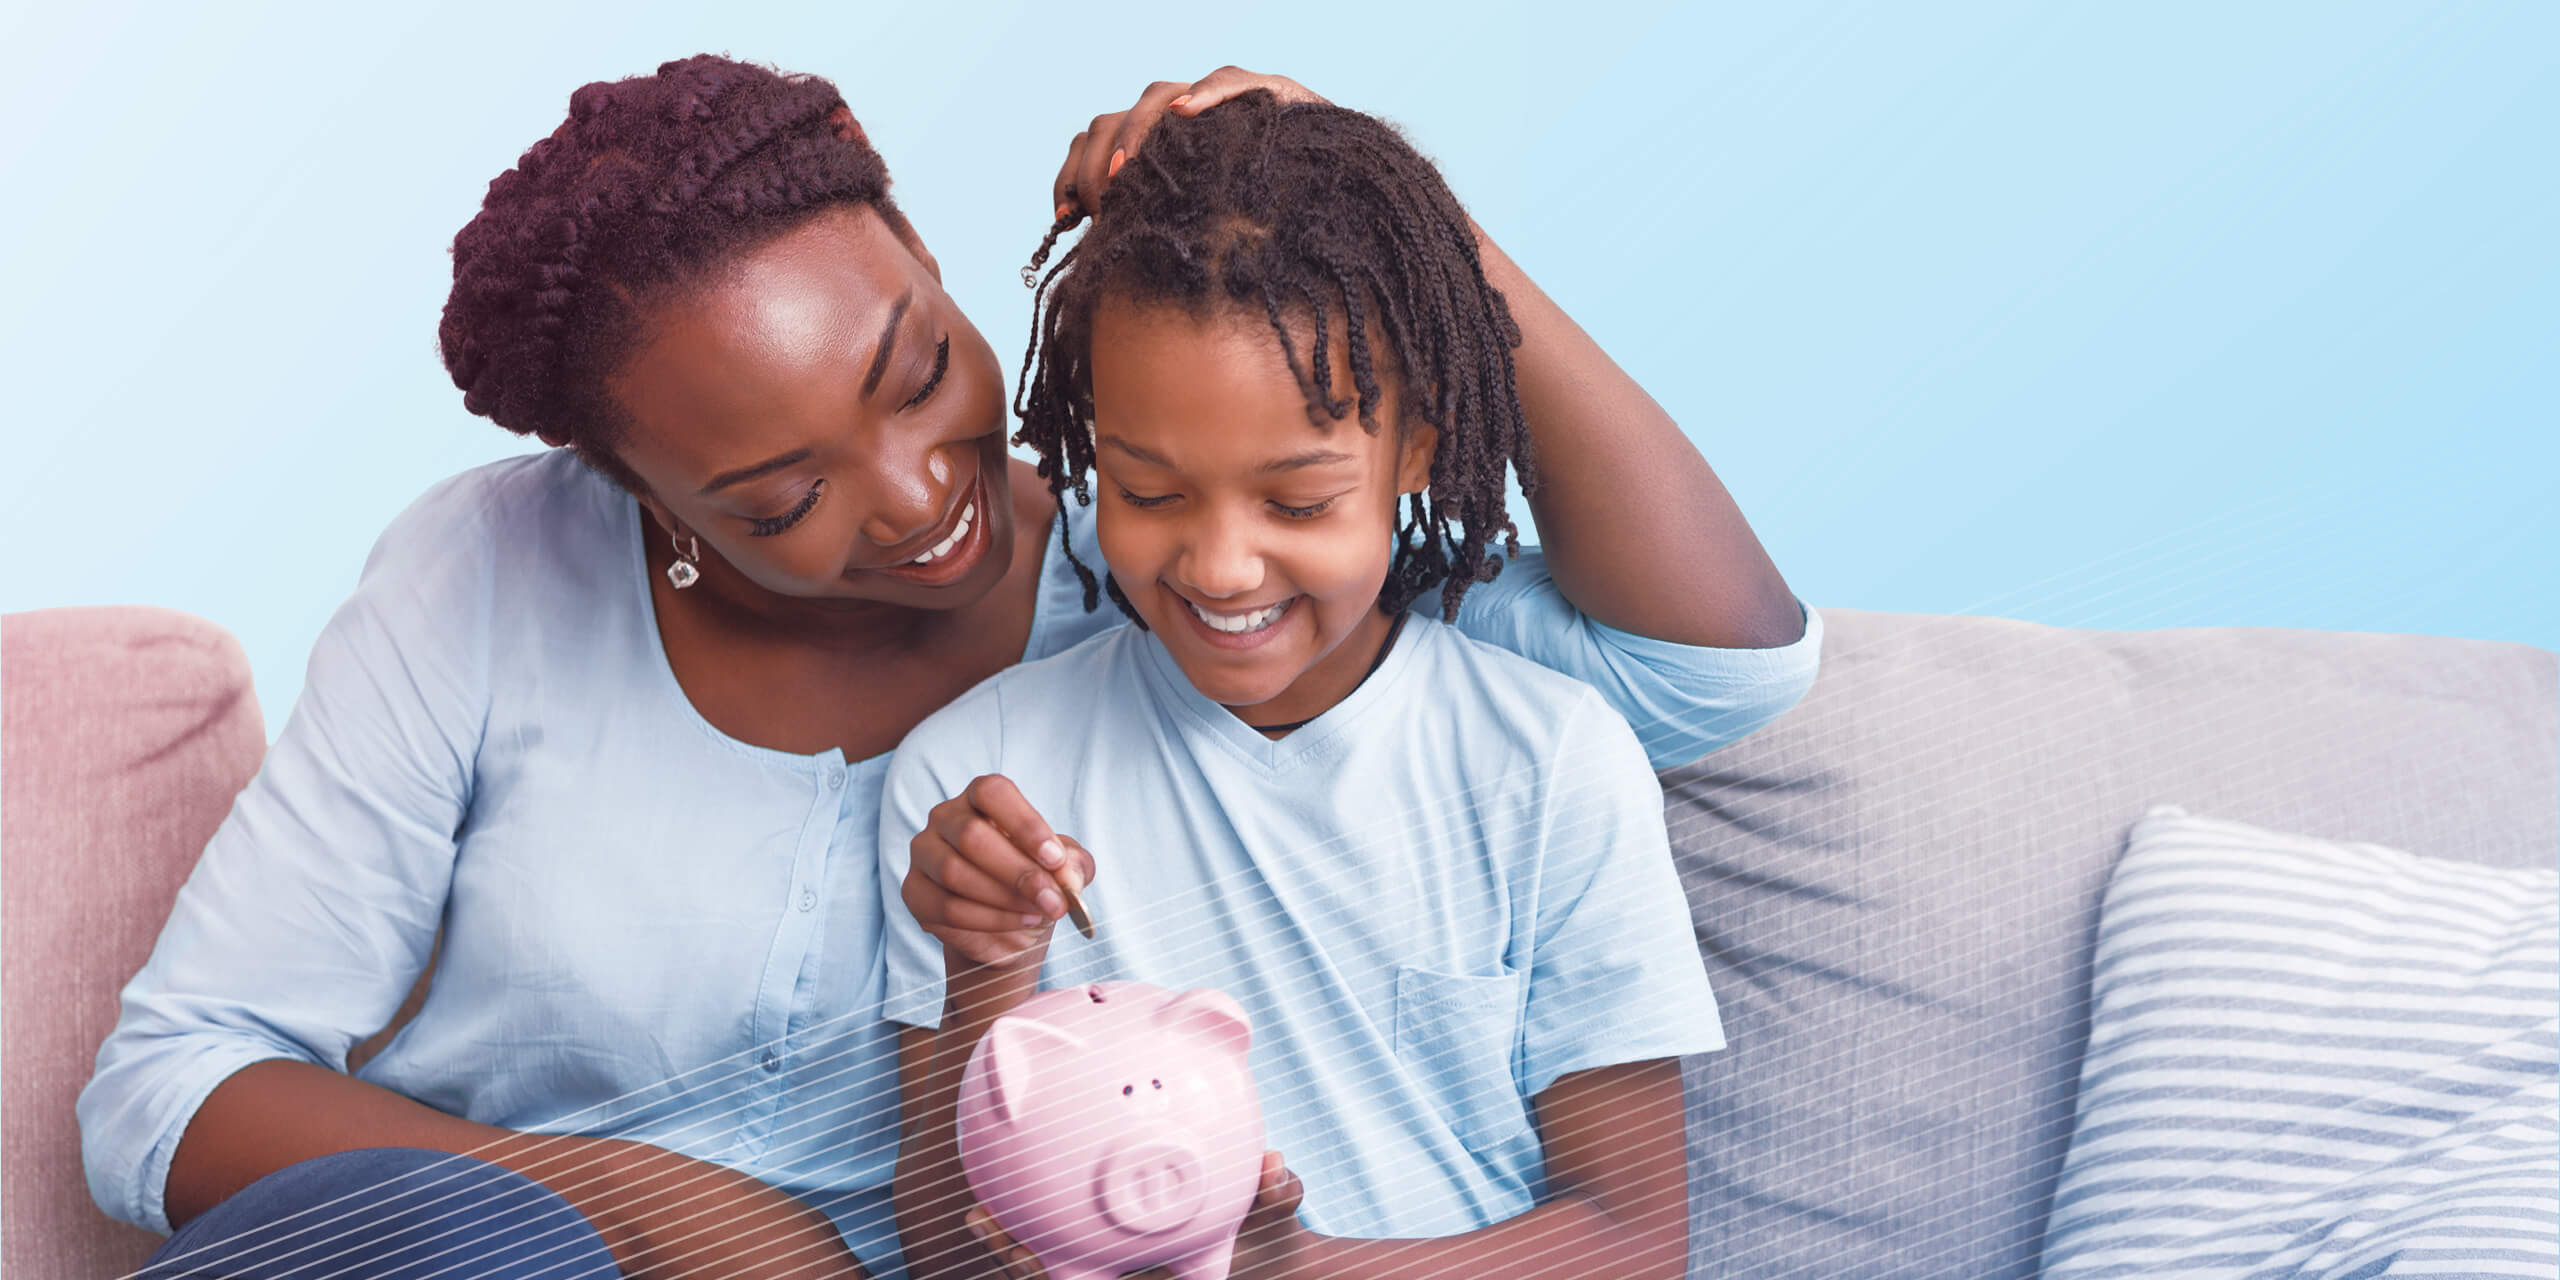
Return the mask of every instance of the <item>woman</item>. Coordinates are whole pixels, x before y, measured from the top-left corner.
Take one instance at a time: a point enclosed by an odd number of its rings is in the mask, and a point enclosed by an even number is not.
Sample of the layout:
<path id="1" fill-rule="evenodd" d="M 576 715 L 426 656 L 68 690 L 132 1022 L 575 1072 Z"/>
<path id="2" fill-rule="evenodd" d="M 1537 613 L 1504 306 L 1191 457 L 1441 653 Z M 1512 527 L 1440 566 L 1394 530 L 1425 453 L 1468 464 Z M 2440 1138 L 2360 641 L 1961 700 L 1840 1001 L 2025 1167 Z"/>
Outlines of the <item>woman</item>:
<path id="1" fill-rule="evenodd" d="M 482 211 L 458 237 L 442 349 L 468 408 L 558 448 L 449 479 L 394 522 L 317 646 L 297 710 L 189 881 L 80 1102 L 92 1192 L 111 1215 L 179 1232 L 157 1263 L 240 1275 L 385 1274 L 394 1262 L 468 1275 L 889 1275 L 900 1268 L 891 1210 L 897 1045 L 883 1022 L 875 829 L 885 754 L 916 721 L 999 668 L 1065 648 L 1118 618 L 1091 608 L 1066 551 L 1093 562 L 1092 529 L 1006 453 L 1002 379 L 991 349 L 940 288 L 937 263 L 889 196 L 886 171 L 831 84 L 704 56 L 573 94 L 570 119 L 492 184 Z M 1485 264 L 1521 324 L 1516 373 L 1546 481 L 1531 503 L 1548 548 L 1467 597 L 1460 626 L 1602 687 L 1664 761 L 1686 759 L 1783 711 L 1807 684 L 1818 636 L 1702 459 L 1645 395 L 1487 242 Z M 1193 85 L 1162 84 L 1076 138 L 1055 192 L 1069 222 L 1175 98 L 1295 84 L 1227 69 Z M 354 1075 L 346 1051 L 386 1021 L 434 952 L 437 976 L 418 1016 Z M 1026 925 L 1059 909 L 1046 890 L 1021 897 Z"/>

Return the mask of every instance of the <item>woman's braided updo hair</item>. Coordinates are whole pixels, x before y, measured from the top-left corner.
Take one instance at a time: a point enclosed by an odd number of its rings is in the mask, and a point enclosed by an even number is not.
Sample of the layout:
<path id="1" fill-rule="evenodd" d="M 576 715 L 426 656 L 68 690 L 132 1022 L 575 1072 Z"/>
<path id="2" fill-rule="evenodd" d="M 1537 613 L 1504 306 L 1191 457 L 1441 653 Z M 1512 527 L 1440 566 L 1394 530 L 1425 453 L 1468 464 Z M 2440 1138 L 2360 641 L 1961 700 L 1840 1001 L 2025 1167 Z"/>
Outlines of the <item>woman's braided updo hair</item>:
<path id="1" fill-rule="evenodd" d="M 1368 115 L 1321 103 L 1286 104 L 1258 89 L 1191 117 L 1165 116 L 1105 192 L 1088 231 L 1039 282 L 1034 326 L 1014 409 L 1023 424 L 1014 442 L 1034 448 L 1052 491 L 1091 504 L 1087 478 L 1095 459 L 1091 373 L 1092 323 L 1101 300 L 1176 304 L 1197 317 L 1225 310 L 1265 319 L 1307 394 L 1310 420 L 1321 426 L 1350 414 L 1375 434 L 1381 372 L 1396 379 L 1404 410 L 1439 430 L 1429 490 L 1413 497 L 1378 604 L 1393 614 L 1444 582 L 1443 613 L 1453 621 L 1466 587 L 1495 577 L 1503 561 L 1486 550 L 1496 533 L 1516 555 L 1519 535 L 1506 510 L 1506 466 L 1517 470 L 1524 493 L 1537 483 L 1512 357 L 1521 337 L 1501 294 L 1486 281 L 1470 220 L 1435 169 L 1393 127 Z M 1329 351 L 1336 340 L 1347 345 L 1355 400 L 1336 395 Z M 1045 237 L 1025 278 L 1045 262 L 1065 222 Z M 1310 350 L 1299 351 L 1291 321 L 1312 325 Z M 1079 563 L 1091 608 L 1094 576 Z M 1115 582 L 1111 597 L 1135 618 Z"/>
<path id="2" fill-rule="evenodd" d="M 708 55 L 664 63 L 654 75 L 584 85 L 571 96 L 568 119 L 491 183 L 479 213 L 455 236 L 454 283 L 438 329 L 443 360 L 469 409 L 512 431 L 567 442 L 593 466 L 629 490 L 643 487 L 614 451 L 626 420 L 603 386 L 637 338 L 640 308 L 670 287 L 687 285 L 829 207 L 870 206 L 901 234 L 907 226 L 888 194 L 888 173 L 831 82 Z"/>

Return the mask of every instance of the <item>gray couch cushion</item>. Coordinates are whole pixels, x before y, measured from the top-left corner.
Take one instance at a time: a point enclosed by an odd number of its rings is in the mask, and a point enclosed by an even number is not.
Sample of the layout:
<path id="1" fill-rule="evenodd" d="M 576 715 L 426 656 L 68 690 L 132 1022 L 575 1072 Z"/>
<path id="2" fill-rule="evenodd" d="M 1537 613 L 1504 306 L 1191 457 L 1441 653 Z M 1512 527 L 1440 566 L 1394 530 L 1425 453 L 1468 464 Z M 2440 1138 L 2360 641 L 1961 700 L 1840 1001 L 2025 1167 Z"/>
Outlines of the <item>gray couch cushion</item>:
<path id="1" fill-rule="evenodd" d="M 2560 686 L 2552 653 L 2498 642 L 2256 629 L 2096 633 L 1997 620 L 1862 613 L 1830 610 L 1823 674 L 1803 704 L 1774 727 L 1664 777 L 1673 843 L 1733 1047 L 1689 1062 L 1694 1275 L 2022 1277 L 2034 1274 L 2044 1216 L 2067 1144 L 2087 1007 L 2096 902 L 2133 821 L 2157 801 L 2247 822 L 2498 866 L 2552 866 L 2560 846 Z"/>

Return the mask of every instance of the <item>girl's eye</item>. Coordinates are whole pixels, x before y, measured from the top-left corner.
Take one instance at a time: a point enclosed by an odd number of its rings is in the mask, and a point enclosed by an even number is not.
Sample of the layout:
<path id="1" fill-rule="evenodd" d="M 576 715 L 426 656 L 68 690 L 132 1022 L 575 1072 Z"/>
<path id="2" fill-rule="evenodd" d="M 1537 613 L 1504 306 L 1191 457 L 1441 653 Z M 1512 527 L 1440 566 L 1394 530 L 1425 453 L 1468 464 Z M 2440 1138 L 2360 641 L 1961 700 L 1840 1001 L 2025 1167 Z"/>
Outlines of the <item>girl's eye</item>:
<path id="1" fill-rule="evenodd" d="M 1275 509 L 1286 517 L 1293 519 L 1309 519 L 1322 514 L 1332 505 L 1334 499 L 1329 498 L 1306 506 L 1293 506 L 1276 502 L 1272 504 Z"/>
<path id="2" fill-rule="evenodd" d="M 780 534 L 800 522 L 818 501 L 825 481 L 821 478 L 813 483 L 797 504 L 789 511 L 779 516 L 750 519 L 749 536 L 768 537 Z"/>
<path id="3" fill-rule="evenodd" d="M 1118 495 L 1131 506 L 1141 509 L 1148 509 L 1158 507 L 1173 500 L 1174 495 L 1143 497 L 1121 488 Z"/>
<path id="4" fill-rule="evenodd" d="M 912 396 L 899 407 L 900 412 L 913 408 L 929 399 L 937 389 L 947 369 L 949 341 L 947 335 L 938 344 L 933 365 L 926 381 Z"/>

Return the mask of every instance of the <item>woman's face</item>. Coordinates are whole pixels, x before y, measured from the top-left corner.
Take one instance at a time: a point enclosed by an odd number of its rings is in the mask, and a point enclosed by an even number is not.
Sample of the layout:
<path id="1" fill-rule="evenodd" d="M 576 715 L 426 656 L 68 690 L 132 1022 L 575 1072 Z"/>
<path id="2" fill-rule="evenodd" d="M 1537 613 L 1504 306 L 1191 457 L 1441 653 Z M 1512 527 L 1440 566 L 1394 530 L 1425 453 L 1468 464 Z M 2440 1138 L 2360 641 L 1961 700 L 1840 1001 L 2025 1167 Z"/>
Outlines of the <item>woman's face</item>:
<path id="1" fill-rule="evenodd" d="M 1372 435 L 1350 417 L 1322 429 L 1310 421 L 1307 398 L 1266 320 L 1227 314 L 1204 321 L 1179 310 L 1105 301 L 1094 318 L 1091 362 L 1101 549 L 1124 595 L 1200 691 L 1258 724 L 1318 715 L 1364 676 L 1389 620 L 1374 607 L 1389 566 L 1397 498 L 1426 486 L 1436 431 L 1418 424 L 1399 443 L 1394 390 L 1373 416 L 1387 427 Z M 1345 343 L 1331 342 L 1334 388 L 1352 386 Z M 1312 329 L 1292 336 L 1299 352 L 1310 350 Z"/>
<path id="2" fill-rule="evenodd" d="M 772 594 L 814 601 L 874 602 L 926 609 L 954 609 L 976 602 L 1003 578 L 1011 559 L 1013 528 L 1004 446 L 1006 411 L 1002 373 L 991 349 L 944 292 L 930 258 L 867 207 L 829 210 L 747 254 L 713 277 L 648 309 L 638 345 L 607 386 L 630 422 L 619 457 L 647 486 L 641 498 L 657 520 L 701 541 L 705 585 L 723 571 Z"/>

